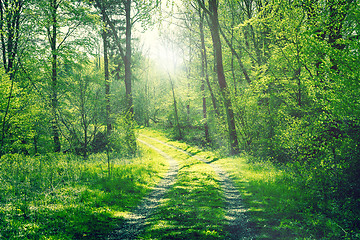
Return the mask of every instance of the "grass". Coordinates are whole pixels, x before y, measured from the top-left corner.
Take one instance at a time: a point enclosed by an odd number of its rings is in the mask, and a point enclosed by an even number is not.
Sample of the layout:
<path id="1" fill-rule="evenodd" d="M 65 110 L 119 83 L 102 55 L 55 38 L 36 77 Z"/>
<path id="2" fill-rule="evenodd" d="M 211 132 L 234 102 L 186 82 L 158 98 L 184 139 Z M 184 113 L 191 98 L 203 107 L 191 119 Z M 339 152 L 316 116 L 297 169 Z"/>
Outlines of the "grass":
<path id="1" fill-rule="evenodd" d="M 149 221 L 150 225 L 139 239 L 226 239 L 226 233 L 222 232 L 224 219 L 224 204 L 217 177 L 212 168 L 206 164 L 174 149 L 170 148 L 150 139 L 146 138 L 145 140 L 168 154 L 179 162 L 179 167 L 178 178 L 172 189 L 166 194 L 165 199 Z M 162 140 L 167 140 L 153 133 L 152 136 Z"/>
<path id="2" fill-rule="evenodd" d="M 8 155 L 3 157 L 0 162 L 0 226 L 0 239 L 99 239 L 106 235 L 122 222 L 124 215 L 139 203 L 141 199 L 160 178 L 168 167 L 166 162 L 159 154 L 144 146 L 142 148 L 143 156 L 132 159 L 113 159 L 111 180 L 108 176 L 106 159 L 105 155 L 100 154 L 91 156 L 87 161 L 72 155 L 56 154 L 34 157 L 26 157 L 19 155 Z"/>
<path id="3" fill-rule="evenodd" d="M 220 159 L 216 162 L 232 176 L 242 195 L 246 206 L 248 207 L 247 213 L 251 220 L 253 228 L 257 234 L 257 239 L 311 239 L 311 235 L 307 230 L 306 226 L 301 224 L 303 219 L 300 211 L 305 207 L 300 205 L 306 201 L 306 196 L 300 191 L 292 187 L 290 181 L 285 172 L 277 168 L 268 162 L 249 164 L 245 158 L 238 157 L 236 158 L 228 158 Z"/>
<path id="4" fill-rule="evenodd" d="M 357 219 L 360 217 L 355 213 L 360 211 L 354 207 L 350 212 L 345 205 L 341 206 L 334 199 L 321 199 L 321 192 L 314 190 L 319 189 L 323 189 L 323 186 L 315 181 L 311 172 L 303 168 L 301 176 L 294 170 L 296 166 L 278 166 L 268 161 L 249 161 L 249 157 L 245 156 L 239 157 L 228 157 L 222 158 L 216 153 L 209 151 L 202 151 L 197 147 L 191 146 L 183 142 L 173 141 L 166 138 L 164 134 L 148 129 L 142 129 L 142 133 L 154 137 L 178 147 L 219 165 L 228 172 L 240 191 L 250 220 L 250 224 L 256 235 L 256 239 L 360 239 L 360 234 L 359 227 L 352 226 L 350 221 L 346 221 L 346 219 Z"/>
<path id="5" fill-rule="evenodd" d="M 248 206 L 248 213 L 253 224 L 258 233 L 257 239 L 360 239 L 359 232 L 350 232 L 344 229 L 340 220 L 334 216 L 339 215 L 345 216 L 346 212 L 338 213 L 335 199 L 327 201 L 324 199 L 319 201 L 319 193 L 313 190 L 322 186 L 310 186 L 305 181 L 310 181 L 312 185 L 320 184 L 313 180 L 296 175 L 292 165 L 279 167 L 270 162 L 257 162 L 249 163 L 245 157 L 219 159 L 217 163 L 230 173 L 235 182 L 242 193 L 246 206 Z M 322 205 L 336 204 L 325 209 L 322 209 Z M 352 211 L 358 211 L 356 208 Z"/>
<path id="6" fill-rule="evenodd" d="M 106 156 L 100 154 L 91 156 L 87 161 L 72 155 L 64 154 L 55 154 L 33 157 L 14 155 L 3 156 L 0 161 L 0 239 L 101 239 L 123 221 L 123 217 L 131 210 L 161 177 L 168 167 L 164 158 L 144 145 L 142 157 L 131 159 L 113 159 L 112 178 L 108 179 Z M 344 220 L 359 218 L 358 209 L 347 210 L 351 204 L 342 206 L 332 199 L 321 199 L 314 190 L 324 188 L 311 179 L 311 174 L 304 169 L 301 177 L 293 171 L 291 166 L 278 167 L 269 162 L 249 162 L 247 157 L 235 157 L 221 158 L 218 154 L 191 146 L 183 142 L 171 141 L 158 132 L 142 128 L 141 133 L 154 137 L 186 150 L 220 166 L 228 172 L 241 192 L 251 226 L 255 231 L 257 239 L 360 239 L 359 226 L 352 226 L 353 222 Z M 154 141 L 145 139 L 177 160 L 180 166 L 178 178 L 174 186 L 167 194 L 159 209 L 149 218 L 149 226 L 140 238 L 145 239 L 227 239 L 227 234 L 222 231 L 224 222 L 223 197 L 219 187 L 217 176 L 209 166 L 185 154 Z"/>

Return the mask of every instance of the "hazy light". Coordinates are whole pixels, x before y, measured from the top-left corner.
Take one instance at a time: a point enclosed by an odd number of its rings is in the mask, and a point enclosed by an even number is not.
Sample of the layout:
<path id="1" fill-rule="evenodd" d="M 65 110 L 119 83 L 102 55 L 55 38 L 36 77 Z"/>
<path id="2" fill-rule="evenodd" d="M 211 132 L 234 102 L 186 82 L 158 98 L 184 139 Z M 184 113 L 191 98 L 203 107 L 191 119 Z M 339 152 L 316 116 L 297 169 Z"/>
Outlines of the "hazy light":
<path id="1" fill-rule="evenodd" d="M 141 40 L 144 46 L 144 49 L 150 59 L 153 62 L 162 70 L 166 71 L 170 73 L 175 73 L 177 68 L 181 65 L 182 61 L 181 56 L 181 51 L 177 47 L 171 40 L 167 35 L 161 34 L 158 29 L 154 29 L 141 34 Z"/>

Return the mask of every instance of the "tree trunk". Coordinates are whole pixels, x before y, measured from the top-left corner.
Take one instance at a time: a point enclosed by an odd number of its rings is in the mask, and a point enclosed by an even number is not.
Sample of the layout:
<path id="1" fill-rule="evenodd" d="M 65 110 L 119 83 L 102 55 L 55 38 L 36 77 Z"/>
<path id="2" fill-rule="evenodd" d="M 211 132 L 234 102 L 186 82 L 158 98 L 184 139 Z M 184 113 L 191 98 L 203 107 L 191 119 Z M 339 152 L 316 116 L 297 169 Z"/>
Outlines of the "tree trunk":
<path id="1" fill-rule="evenodd" d="M 23 2 L 22 0 L 12 1 L 3 3 L 3 1 L 0 1 L 0 34 L 1 42 L 2 60 L 5 71 L 8 75 L 11 83 L 9 94 L 7 100 L 6 108 L 1 110 L 5 112 L 2 121 L 1 133 L 0 146 L 0 159 L 3 153 L 4 142 L 6 137 L 6 127 L 8 119 L 9 114 L 11 109 L 11 100 L 13 97 L 13 93 L 14 81 L 16 70 L 15 64 L 18 51 L 18 47 L 20 27 L 20 18 L 22 10 Z"/>
<path id="2" fill-rule="evenodd" d="M 57 115 L 58 107 L 57 84 L 58 83 L 57 76 L 57 48 L 56 44 L 57 32 L 57 9 L 58 7 L 57 0 L 52 0 L 50 3 L 51 16 L 52 20 L 52 33 L 53 34 L 49 35 L 52 54 L 52 71 L 51 84 L 52 88 L 51 103 L 53 119 L 52 120 L 52 126 L 54 146 L 54 152 L 60 152 L 61 150 L 61 146 L 58 126 Z"/>
<path id="3" fill-rule="evenodd" d="M 111 132 L 112 126 L 111 128 L 110 116 L 111 112 L 110 99 L 110 86 L 109 73 L 108 54 L 108 47 L 107 34 L 105 30 L 104 30 L 102 34 L 103 40 L 104 61 L 104 73 L 105 87 L 105 91 L 106 111 L 106 116 L 107 134 L 107 138 L 108 138 Z M 105 18 L 103 15 L 103 20 L 105 24 Z"/>
<path id="4" fill-rule="evenodd" d="M 220 89 L 223 99 L 227 118 L 227 122 L 229 134 L 230 148 L 231 154 L 235 155 L 239 153 L 239 149 L 236 129 L 233 110 L 228 87 L 226 82 L 223 65 L 222 58 L 222 52 L 219 28 L 218 14 L 217 10 L 218 10 L 217 0 L 209 0 L 209 7 L 211 27 L 210 28 L 215 52 L 216 66 L 218 81 Z"/>
<path id="5" fill-rule="evenodd" d="M 329 15 L 329 23 L 327 27 L 328 28 L 329 36 L 329 42 L 332 47 L 338 50 L 342 50 L 345 48 L 345 44 L 341 43 L 339 43 L 338 39 L 342 39 L 342 28 L 347 15 L 349 11 L 349 7 L 352 0 L 338 0 L 340 1 L 330 0 L 332 1 L 328 1 Z M 342 60 L 336 59 L 331 57 L 330 60 L 332 63 L 331 69 L 338 73 L 339 73 L 338 67 L 339 63 Z"/>
<path id="6" fill-rule="evenodd" d="M 84 133 L 84 138 L 81 148 L 82 146 L 81 152 L 82 150 L 83 158 L 86 159 L 87 159 L 88 155 L 88 136 L 89 126 L 87 118 L 86 109 L 86 93 L 88 86 L 86 82 L 85 81 L 87 80 L 83 80 L 81 75 L 80 74 L 79 81 L 80 101 L 80 109 L 82 126 Z"/>
<path id="7" fill-rule="evenodd" d="M 132 33 L 131 12 L 131 8 L 132 0 L 125 0 L 124 2 L 125 6 L 126 22 L 126 38 L 125 61 L 124 63 L 125 67 L 125 86 L 126 90 L 127 110 L 127 114 L 129 113 L 130 122 L 128 123 L 131 130 L 127 133 L 131 135 L 132 136 L 129 136 L 130 141 L 134 141 L 128 144 L 132 146 L 133 153 L 134 155 L 137 149 L 135 133 L 133 128 L 134 116 L 134 111 L 132 91 L 132 77 L 131 64 L 132 50 L 131 41 Z"/>
<path id="8" fill-rule="evenodd" d="M 232 53 L 232 55 L 236 57 L 238 61 L 240 67 L 246 80 L 250 85 L 251 81 L 246 69 L 242 61 L 240 56 L 236 51 L 232 44 L 227 38 L 223 31 L 220 28 L 220 31 L 225 41 L 229 47 Z"/>
<path id="9" fill-rule="evenodd" d="M 201 43 L 201 66 L 202 64 L 201 73 L 201 85 L 203 108 L 204 129 L 205 138 L 206 142 L 210 142 L 209 131 L 207 116 L 207 107 L 206 103 L 205 86 L 205 77 L 207 80 L 207 82 L 209 82 L 208 78 L 207 65 L 206 49 L 205 45 L 204 28 L 203 23 L 204 25 L 204 14 L 201 10 L 201 8 L 199 8 L 199 15 L 200 19 L 199 24 Z M 216 104 L 213 98 L 214 109 L 216 105 Z M 211 92 L 212 97 L 213 97 L 212 90 L 210 90 Z"/>
<path id="10" fill-rule="evenodd" d="M 125 4 L 126 24 L 126 37 L 125 64 L 125 83 L 126 91 L 127 107 L 127 111 L 133 115 L 134 111 L 133 105 L 132 88 L 132 82 L 131 61 L 132 54 L 131 39 L 131 33 L 132 29 L 131 16 L 131 0 L 127 0 L 123 3 Z"/>
<path id="11" fill-rule="evenodd" d="M 178 130 L 178 139 L 182 139 L 182 133 L 180 125 L 178 113 L 177 104 L 175 93 L 174 86 L 172 79 L 169 72 L 168 73 L 169 79 L 171 86 L 173 98 L 174 108 L 175 117 L 177 132 Z"/>

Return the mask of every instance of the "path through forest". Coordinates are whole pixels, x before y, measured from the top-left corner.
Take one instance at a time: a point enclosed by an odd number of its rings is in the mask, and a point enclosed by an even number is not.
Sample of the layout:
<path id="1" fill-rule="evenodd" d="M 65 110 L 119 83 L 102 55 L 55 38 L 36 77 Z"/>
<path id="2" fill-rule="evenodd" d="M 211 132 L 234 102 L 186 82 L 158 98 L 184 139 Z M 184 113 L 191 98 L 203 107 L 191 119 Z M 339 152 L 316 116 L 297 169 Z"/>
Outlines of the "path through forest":
<path id="1" fill-rule="evenodd" d="M 176 161 L 168 155 L 159 149 L 154 146 L 139 139 L 137 140 L 160 153 L 164 158 L 166 158 L 169 164 L 169 169 L 162 180 L 155 186 L 149 195 L 145 197 L 138 207 L 134 211 L 134 212 L 128 215 L 124 224 L 109 236 L 107 239 L 117 239 L 126 240 L 135 239 L 143 230 L 146 224 L 146 220 L 155 208 L 160 204 L 161 200 L 164 196 L 165 192 L 172 186 L 176 178 L 178 171 L 178 165 Z"/>
<path id="2" fill-rule="evenodd" d="M 221 190 L 223 193 L 223 198 L 225 209 L 224 227 L 223 231 L 226 232 L 227 239 L 239 240 L 242 239 L 253 239 L 252 233 L 248 225 L 248 221 L 245 214 L 245 210 L 242 204 L 241 197 L 239 192 L 226 172 L 221 169 L 218 165 L 212 162 L 209 162 L 204 159 L 185 151 L 182 149 L 152 137 L 140 134 L 138 141 L 156 151 L 164 157 L 169 163 L 169 169 L 162 180 L 156 185 L 148 196 L 144 198 L 140 205 L 132 213 L 127 216 L 125 222 L 114 232 L 106 239 L 137 239 L 137 237 L 141 235 L 146 227 L 152 225 L 151 216 L 163 201 L 166 194 L 172 187 L 177 180 L 179 168 L 178 161 L 166 153 L 169 150 L 174 150 L 178 151 L 207 164 L 214 170 L 217 175 Z M 155 146 L 155 143 L 161 145 L 161 149 Z M 156 236 L 156 239 L 163 239 L 162 236 Z"/>

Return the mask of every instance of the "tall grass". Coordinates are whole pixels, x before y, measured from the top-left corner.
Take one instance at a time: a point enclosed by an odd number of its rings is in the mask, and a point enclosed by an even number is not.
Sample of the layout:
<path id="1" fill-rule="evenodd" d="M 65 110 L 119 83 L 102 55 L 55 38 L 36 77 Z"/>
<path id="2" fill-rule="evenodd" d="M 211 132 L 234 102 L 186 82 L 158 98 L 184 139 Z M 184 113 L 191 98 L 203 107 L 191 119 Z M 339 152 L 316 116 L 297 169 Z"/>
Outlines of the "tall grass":
<path id="1" fill-rule="evenodd" d="M 159 179 L 167 167 L 165 160 L 156 153 L 143 147 L 143 156 L 131 159 L 112 159 L 112 174 L 110 179 L 108 175 L 107 161 L 106 154 L 98 154 L 90 156 L 88 160 L 67 154 L 50 154 L 34 157 L 24 156 L 16 154 L 3 156 L 0 161 L 0 239 L 98 239 L 107 234 L 121 222 L 124 214 L 136 205 L 146 193 Z"/>

